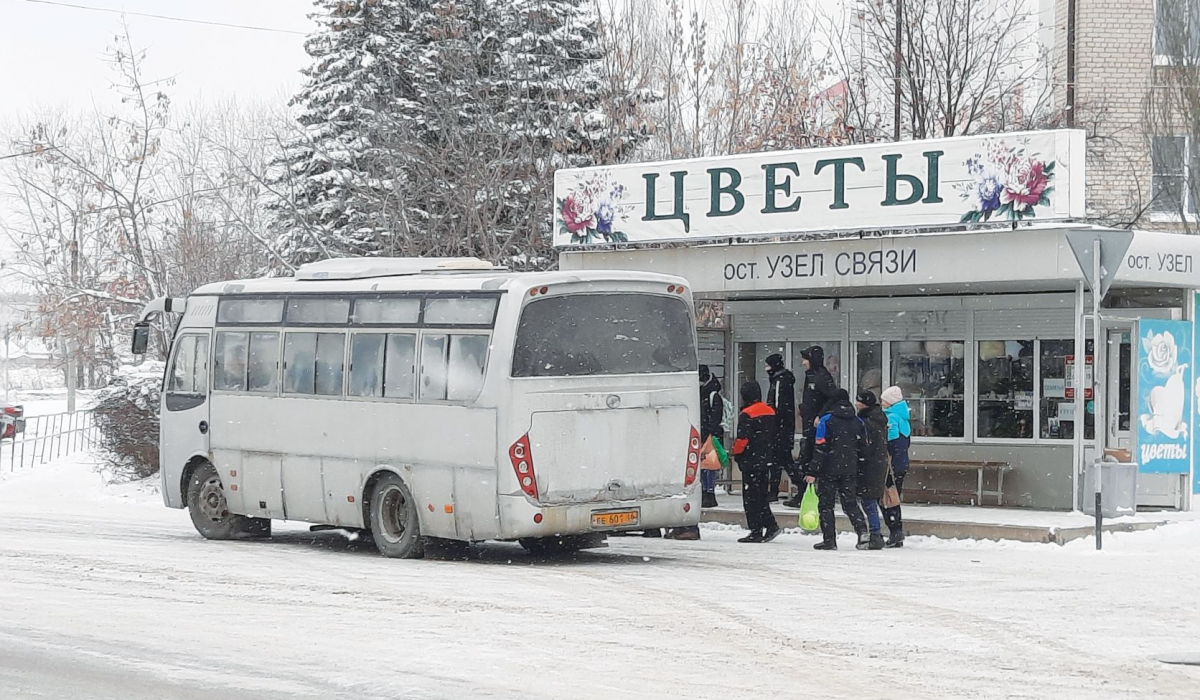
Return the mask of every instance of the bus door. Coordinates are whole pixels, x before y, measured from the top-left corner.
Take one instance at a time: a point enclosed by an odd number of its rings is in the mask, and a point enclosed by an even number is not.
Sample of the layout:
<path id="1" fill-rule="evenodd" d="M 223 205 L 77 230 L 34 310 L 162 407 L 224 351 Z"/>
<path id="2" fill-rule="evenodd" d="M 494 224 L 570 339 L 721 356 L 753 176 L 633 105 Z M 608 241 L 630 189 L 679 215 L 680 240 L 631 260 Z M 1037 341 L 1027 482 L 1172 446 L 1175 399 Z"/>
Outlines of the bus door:
<path id="1" fill-rule="evenodd" d="M 163 474 L 179 474 L 187 462 L 195 455 L 207 455 L 209 451 L 209 358 L 210 334 L 206 331 L 183 330 L 176 338 L 169 366 L 161 415 L 160 458 Z"/>

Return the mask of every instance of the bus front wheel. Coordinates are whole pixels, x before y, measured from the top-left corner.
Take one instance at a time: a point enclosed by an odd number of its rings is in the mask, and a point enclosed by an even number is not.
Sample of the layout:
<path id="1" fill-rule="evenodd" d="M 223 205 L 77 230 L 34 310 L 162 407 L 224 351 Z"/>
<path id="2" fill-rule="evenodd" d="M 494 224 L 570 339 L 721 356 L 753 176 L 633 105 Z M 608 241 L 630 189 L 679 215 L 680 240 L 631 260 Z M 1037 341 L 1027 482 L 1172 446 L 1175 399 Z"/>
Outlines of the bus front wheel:
<path id="1" fill-rule="evenodd" d="M 197 531 L 207 539 L 219 540 L 238 539 L 262 536 L 270 536 L 270 520 L 237 515 L 230 512 L 218 472 L 213 465 L 206 463 L 200 465 L 194 470 L 188 483 L 187 499 L 190 516 Z"/>
<path id="2" fill-rule="evenodd" d="M 410 490 L 400 477 L 393 474 L 386 474 L 377 481 L 372 490 L 369 503 L 370 529 L 377 547 L 382 555 L 393 558 L 421 558 L 424 554 L 424 544 L 421 537 L 418 509 Z"/>

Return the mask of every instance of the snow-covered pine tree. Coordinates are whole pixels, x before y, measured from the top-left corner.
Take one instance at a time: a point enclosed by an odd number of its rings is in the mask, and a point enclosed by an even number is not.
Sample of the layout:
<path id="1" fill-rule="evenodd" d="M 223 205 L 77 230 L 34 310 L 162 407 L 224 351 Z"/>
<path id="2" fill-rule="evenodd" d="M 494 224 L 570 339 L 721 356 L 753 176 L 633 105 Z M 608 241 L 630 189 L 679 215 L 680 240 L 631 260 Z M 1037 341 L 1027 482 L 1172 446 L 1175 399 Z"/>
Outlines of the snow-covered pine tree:
<path id="1" fill-rule="evenodd" d="M 411 223 L 421 233 L 412 241 L 422 254 L 476 255 L 520 268 L 543 268 L 553 263 L 550 245 L 553 171 L 557 168 L 614 161 L 638 142 L 637 135 L 616 133 L 606 117 L 606 100 L 633 101 L 637 96 L 607 94 L 599 75 L 602 52 L 593 0 L 408 0 L 414 21 L 400 44 L 398 68 L 405 76 L 397 133 L 409 134 Z"/>
<path id="2" fill-rule="evenodd" d="M 305 49 L 313 61 L 304 71 L 305 84 L 291 102 L 301 129 L 284 145 L 284 152 L 271 173 L 271 188 L 277 197 L 268 205 L 278 229 L 277 247 L 281 255 L 294 265 L 331 256 L 388 254 L 403 220 L 397 184 L 403 173 L 402 160 L 390 136 L 388 115 L 394 110 L 397 90 L 396 58 L 400 30 L 408 24 L 409 3 L 404 0 L 314 0 L 315 10 L 311 16 L 319 28 L 306 40 Z"/>

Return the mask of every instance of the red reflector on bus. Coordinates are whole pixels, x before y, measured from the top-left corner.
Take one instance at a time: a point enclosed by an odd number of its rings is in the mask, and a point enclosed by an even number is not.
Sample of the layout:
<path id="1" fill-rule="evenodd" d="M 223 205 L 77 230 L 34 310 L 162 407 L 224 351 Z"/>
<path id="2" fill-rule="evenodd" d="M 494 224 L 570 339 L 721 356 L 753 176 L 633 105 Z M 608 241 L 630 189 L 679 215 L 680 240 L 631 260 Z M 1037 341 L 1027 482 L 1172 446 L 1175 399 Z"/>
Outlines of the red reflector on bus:
<path id="1" fill-rule="evenodd" d="M 696 479 L 698 466 L 700 461 L 700 452 L 701 446 L 700 439 L 700 435 L 696 428 L 692 426 L 688 447 L 687 461 L 685 465 L 685 487 L 689 487 L 693 485 Z"/>
<path id="2" fill-rule="evenodd" d="M 538 490 L 528 435 L 526 433 L 510 447 L 509 452 L 510 459 L 520 487 L 527 497 L 536 501 L 538 496 Z"/>
<path id="3" fill-rule="evenodd" d="M 543 520 L 543 516 L 541 513 L 537 513 L 533 516 L 533 520 L 536 524 L 540 524 Z"/>
<path id="4" fill-rule="evenodd" d="M 685 502 L 683 506 L 683 509 L 685 513 L 689 513 L 691 508 L 690 503 Z"/>

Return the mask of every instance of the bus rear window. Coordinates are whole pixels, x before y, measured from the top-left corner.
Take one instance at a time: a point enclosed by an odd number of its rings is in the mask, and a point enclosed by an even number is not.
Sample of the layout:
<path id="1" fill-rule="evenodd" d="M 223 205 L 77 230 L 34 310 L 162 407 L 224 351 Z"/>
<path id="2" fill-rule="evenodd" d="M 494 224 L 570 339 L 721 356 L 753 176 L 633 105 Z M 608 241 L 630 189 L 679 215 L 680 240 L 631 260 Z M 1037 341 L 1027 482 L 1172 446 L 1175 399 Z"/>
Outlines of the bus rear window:
<path id="1" fill-rule="evenodd" d="M 551 297 L 531 302 L 524 308 L 517 331 L 512 372 L 513 377 L 571 376 L 665 373 L 697 370 L 697 362 L 692 323 L 686 303 L 681 299 L 647 294 L 617 293 Z"/>

